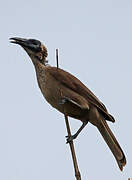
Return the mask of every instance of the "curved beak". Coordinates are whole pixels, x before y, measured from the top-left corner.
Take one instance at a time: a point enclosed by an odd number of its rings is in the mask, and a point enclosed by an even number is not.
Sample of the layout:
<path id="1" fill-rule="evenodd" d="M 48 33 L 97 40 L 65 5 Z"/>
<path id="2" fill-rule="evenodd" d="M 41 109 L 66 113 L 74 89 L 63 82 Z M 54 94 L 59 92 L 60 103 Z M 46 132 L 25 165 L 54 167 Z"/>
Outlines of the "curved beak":
<path id="1" fill-rule="evenodd" d="M 12 41 L 9 42 L 13 43 L 18 44 L 22 46 L 29 46 L 29 44 L 28 40 L 23 38 L 14 37 L 12 38 L 8 39 Z"/>
<path id="2" fill-rule="evenodd" d="M 41 51 L 41 49 L 39 45 L 36 45 L 32 43 L 31 39 L 27 39 L 15 37 L 9 39 L 12 40 L 9 42 L 16 44 L 17 44 L 23 47 L 26 51 L 29 50 L 36 53 L 40 51 Z"/>

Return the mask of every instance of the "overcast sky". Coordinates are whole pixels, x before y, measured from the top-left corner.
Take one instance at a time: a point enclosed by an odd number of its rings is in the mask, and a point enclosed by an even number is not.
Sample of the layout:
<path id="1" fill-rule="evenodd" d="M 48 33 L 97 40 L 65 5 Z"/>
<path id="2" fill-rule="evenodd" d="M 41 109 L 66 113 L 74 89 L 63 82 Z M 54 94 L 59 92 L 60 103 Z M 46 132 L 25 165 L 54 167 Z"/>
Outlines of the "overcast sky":
<path id="1" fill-rule="evenodd" d="M 65 1 L 61 0 L 57 0 L 53 1 L 49 0 L 34 0 L 30 1 L 24 0 L 20 1 L 16 0 L 5 0 L 0 2 L 0 22 L 1 26 L 0 41 L 1 52 L 0 65 L 0 90 L 0 107 L 1 111 L 0 116 L 0 180 L 42 180 L 46 179 L 69 180 L 75 179 L 69 146 L 65 144 L 66 129 L 63 115 L 58 112 L 49 105 L 44 99 L 38 87 L 34 68 L 28 56 L 23 49 L 16 45 L 10 44 L 8 39 L 13 36 L 28 38 L 35 38 L 42 41 L 47 47 L 49 53 L 48 60 L 51 65 L 56 66 L 55 59 L 55 49 L 59 47 L 59 63 L 60 67 L 70 72 L 79 78 L 88 87 L 93 91 L 96 95 L 106 106 L 111 114 L 116 118 L 115 124 L 109 123 L 125 154 L 128 162 L 122 173 L 120 171 L 112 154 L 96 128 L 89 123 L 80 135 L 75 142 L 75 147 L 80 169 L 82 176 L 82 180 L 100 179 L 104 180 L 107 179 L 126 180 L 132 176 L 132 119 L 131 115 L 132 109 L 132 30 L 132 1 L 128 0 L 84 0 L 69 0 Z M 78 121 L 70 118 L 70 124 L 73 133 L 82 124 Z"/>

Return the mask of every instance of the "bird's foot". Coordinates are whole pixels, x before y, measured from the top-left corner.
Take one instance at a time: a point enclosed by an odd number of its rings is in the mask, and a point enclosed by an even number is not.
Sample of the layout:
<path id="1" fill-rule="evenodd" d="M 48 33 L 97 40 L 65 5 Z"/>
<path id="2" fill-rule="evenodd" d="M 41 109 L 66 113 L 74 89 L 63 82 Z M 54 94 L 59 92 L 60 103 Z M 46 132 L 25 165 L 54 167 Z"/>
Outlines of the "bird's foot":
<path id="1" fill-rule="evenodd" d="M 74 135 L 68 136 L 66 136 L 66 144 L 67 144 L 73 141 L 77 136 L 75 133 Z"/>

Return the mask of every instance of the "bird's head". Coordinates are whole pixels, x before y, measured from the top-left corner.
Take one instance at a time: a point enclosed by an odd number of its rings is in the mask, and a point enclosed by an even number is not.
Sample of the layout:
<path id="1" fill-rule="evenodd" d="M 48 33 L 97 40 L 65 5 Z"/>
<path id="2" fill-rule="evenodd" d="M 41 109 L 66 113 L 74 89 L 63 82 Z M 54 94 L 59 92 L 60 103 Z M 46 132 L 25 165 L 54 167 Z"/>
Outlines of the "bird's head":
<path id="1" fill-rule="evenodd" d="M 46 56 L 47 58 L 48 54 L 46 47 L 38 40 L 32 39 L 27 39 L 15 37 L 9 39 L 12 40 L 9 42 L 17 44 L 24 48 L 24 49 L 28 54 L 32 60 L 34 64 L 35 63 L 38 61 L 45 65 L 46 61 Z"/>

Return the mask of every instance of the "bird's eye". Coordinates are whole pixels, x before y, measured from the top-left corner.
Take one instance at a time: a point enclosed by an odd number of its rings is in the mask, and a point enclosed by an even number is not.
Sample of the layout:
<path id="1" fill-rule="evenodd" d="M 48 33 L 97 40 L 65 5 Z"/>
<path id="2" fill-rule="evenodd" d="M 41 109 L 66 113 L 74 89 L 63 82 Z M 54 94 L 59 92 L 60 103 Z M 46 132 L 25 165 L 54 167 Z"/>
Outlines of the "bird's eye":
<path id="1" fill-rule="evenodd" d="M 40 41 L 33 39 L 29 39 L 30 43 L 31 43 L 36 46 L 40 46 L 41 45 Z"/>
<path id="2" fill-rule="evenodd" d="M 39 45 L 35 42 L 33 42 L 34 45 Z"/>

